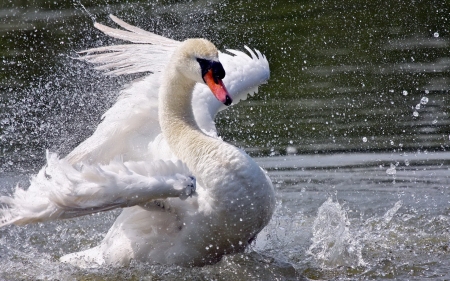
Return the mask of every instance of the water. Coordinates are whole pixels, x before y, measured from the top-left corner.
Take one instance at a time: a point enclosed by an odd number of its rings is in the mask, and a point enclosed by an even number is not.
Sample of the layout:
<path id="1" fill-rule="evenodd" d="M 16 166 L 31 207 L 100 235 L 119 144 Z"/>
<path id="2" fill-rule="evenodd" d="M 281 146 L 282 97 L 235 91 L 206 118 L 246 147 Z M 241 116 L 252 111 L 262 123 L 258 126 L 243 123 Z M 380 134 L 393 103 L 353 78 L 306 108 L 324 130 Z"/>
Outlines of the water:
<path id="1" fill-rule="evenodd" d="M 148 279 L 167 280 L 264 280 L 338 279 L 343 280 L 368 279 L 449 280 L 450 207 L 450 153 L 449 98 L 450 80 L 449 1 L 420 1 L 390 4 L 379 1 L 367 3 L 347 1 L 260 1 L 256 4 L 236 1 L 160 1 L 152 3 L 136 1 L 93 1 L 84 5 L 101 23 L 108 23 L 107 14 L 113 13 L 133 24 L 179 40 L 189 37 L 207 37 L 222 48 L 242 48 L 243 44 L 259 49 L 268 57 L 272 71 L 269 83 L 261 88 L 260 95 L 222 113 L 218 120 L 219 130 L 225 139 L 245 149 L 267 170 L 277 188 L 278 206 L 273 219 L 248 252 L 226 257 L 216 265 L 191 269 L 135 263 L 123 269 L 80 270 L 57 262 L 61 255 L 97 245 L 114 220 L 118 211 L 58 222 L 0 229 L 0 279 L 87 280 Z M 73 58 L 78 50 L 119 42 L 104 37 L 92 28 L 92 21 L 75 2 L 37 1 L 2 1 L 0 12 L 0 194 L 9 194 L 17 183 L 26 185 L 29 175 L 37 171 L 44 162 L 45 148 L 65 154 L 92 132 L 100 120 L 100 116 L 114 101 L 118 89 L 136 77 L 107 78 Z"/>

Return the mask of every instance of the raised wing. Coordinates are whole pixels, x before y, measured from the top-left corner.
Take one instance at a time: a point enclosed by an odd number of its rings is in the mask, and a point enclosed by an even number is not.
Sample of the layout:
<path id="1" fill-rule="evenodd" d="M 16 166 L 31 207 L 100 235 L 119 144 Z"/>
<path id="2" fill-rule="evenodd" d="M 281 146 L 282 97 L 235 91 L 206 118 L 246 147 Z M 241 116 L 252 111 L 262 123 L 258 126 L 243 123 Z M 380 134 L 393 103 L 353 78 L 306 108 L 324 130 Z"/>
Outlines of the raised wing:
<path id="1" fill-rule="evenodd" d="M 56 154 L 47 153 L 47 164 L 36 176 L 32 178 L 30 187 L 26 190 L 17 187 L 13 197 L 0 196 L 0 203 L 4 206 L 0 211 L 0 227 L 13 223 L 20 225 L 30 223 L 69 218 L 120 208 L 149 203 L 153 200 L 173 197 L 186 198 L 195 192 L 195 179 L 189 175 L 189 170 L 179 161 L 175 162 L 158 160 L 154 161 L 124 162 L 119 158 L 115 159 L 106 165 L 72 165 L 64 159 L 59 159 Z"/>
<path id="2" fill-rule="evenodd" d="M 270 71 L 267 59 L 256 49 L 254 53 L 249 47 L 245 46 L 251 57 L 243 52 L 234 50 L 226 50 L 234 55 L 219 52 L 219 58 L 226 72 L 226 75 L 223 81 L 227 89 L 233 100 L 233 106 L 249 96 L 258 93 L 258 87 L 262 84 L 266 83 L 270 76 Z M 219 111 L 227 108 L 213 96 L 207 86 L 203 84 L 197 84 L 194 91 L 193 100 L 194 115 L 198 125 L 206 133 L 215 137 L 216 129 L 214 119 L 216 115 Z"/>
<path id="3" fill-rule="evenodd" d="M 155 73 L 146 77 L 142 80 L 136 82 L 122 92 L 116 103 L 103 115 L 102 121 L 98 126 L 95 132 L 65 157 L 72 164 L 80 162 L 95 163 L 101 163 L 106 164 L 120 154 L 125 161 L 130 160 L 136 161 L 149 159 L 147 148 L 148 145 L 161 131 L 158 119 L 158 92 L 150 89 L 158 89 L 160 85 L 159 77 L 162 73 Z"/>
<path id="4" fill-rule="evenodd" d="M 101 70 L 107 70 L 106 74 L 115 75 L 131 74 L 142 72 L 159 72 L 163 70 L 169 59 L 173 51 L 181 42 L 154 34 L 128 24 L 111 14 L 110 17 L 113 21 L 126 30 L 116 29 L 95 22 L 94 26 L 105 34 L 115 38 L 138 44 L 117 45 L 95 48 L 79 52 L 83 55 L 80 59 L 93 63 L 97 65 L 96 69 Z"/>
<path id="5" fill-rule="evenodd" d="M 94 26 L 106 34 L 112 37 L 128 41 L 135 43 L 144 43 L 153 44 L 157 45 L 161 47 L 165 47 L 176 46 L 179 42 L 141 29 L 137 27 L 131 25 L 121 20 L 114 15 L 110 15 L 111 19 L 120 26 L 129 31 L 125 31 L 108 27 L 103 25 L 99 23 L 95 23 Z"/>

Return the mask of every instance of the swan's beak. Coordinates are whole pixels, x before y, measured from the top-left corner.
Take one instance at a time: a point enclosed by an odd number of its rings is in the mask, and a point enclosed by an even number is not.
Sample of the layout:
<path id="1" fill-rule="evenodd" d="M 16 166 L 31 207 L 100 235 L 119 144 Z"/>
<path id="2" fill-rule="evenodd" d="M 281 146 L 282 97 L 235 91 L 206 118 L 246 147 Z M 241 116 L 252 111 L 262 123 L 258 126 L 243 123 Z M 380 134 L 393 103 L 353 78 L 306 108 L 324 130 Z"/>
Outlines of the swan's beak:
<path id="1" fill-rule="evenodd" d="M 218 100 L 227 106 L 231 105 L 232 101 L 232 99 L 227 90 L 221 79 L 216 78 L 213 76 L 213 72 L 211 68 L 204 76 L 203 79 L 214 95 Z"/>

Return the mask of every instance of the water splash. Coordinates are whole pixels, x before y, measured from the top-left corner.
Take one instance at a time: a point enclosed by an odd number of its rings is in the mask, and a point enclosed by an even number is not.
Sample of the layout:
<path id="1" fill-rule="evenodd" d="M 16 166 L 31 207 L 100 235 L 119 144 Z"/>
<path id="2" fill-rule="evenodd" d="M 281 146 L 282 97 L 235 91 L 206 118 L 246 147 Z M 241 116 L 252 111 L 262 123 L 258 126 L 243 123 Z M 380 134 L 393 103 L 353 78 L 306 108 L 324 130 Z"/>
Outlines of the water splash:
<path id="1" fill-rule="evenodd" d="M 386 170 L 386 174 L 391 175 L 395 175 L 396 173 L 396 165 L 395 165 L 391 163 L 389 168 Z"/>
<path id="2" fill-rule="evenodd" d="M 353 267 L 364 267 L 368 270 L 375 265 L 372 261 L 366 262 L 363 258 L 364 253 L 368 253 L 376 245 L 385 249 L 389 249 L 390 245 L 389 238 L 384 237 L 391 231 L 392 220 L 399 210 L 403 205 L 402 201 L 396 202 L 393 207 L 386 211 L 384 215 L 371 217 L 365 221 L 355 222 L 357 226 L 350 229 L 350 222 L 348 218 L 347 213 L 338 202 L 334 202 L 332 198 L 328 198 L 318 210 L 318 213 L 313 225 L 313 231 L 312 244 L 308 249 L 307 254 L 311 255 L 319 265 L 321 269 L 333 270 L 340 266 Z"/>
<path id="3" fill-rule="evenodd" d="M 313 231 L 312 244 L 306 253 L 313 256 L 322 268 L 332 269 L 341 266 L 348 266 L 352 267 L 366 265 L 361 254 L 362 245 L 359 241 L 355 239 L 349 229 L 350 223 L 346 212 L 338 202 L 333 202 L 332 198 L 328 198 L 318 210 L 318 214 L 313 225 Z"/>

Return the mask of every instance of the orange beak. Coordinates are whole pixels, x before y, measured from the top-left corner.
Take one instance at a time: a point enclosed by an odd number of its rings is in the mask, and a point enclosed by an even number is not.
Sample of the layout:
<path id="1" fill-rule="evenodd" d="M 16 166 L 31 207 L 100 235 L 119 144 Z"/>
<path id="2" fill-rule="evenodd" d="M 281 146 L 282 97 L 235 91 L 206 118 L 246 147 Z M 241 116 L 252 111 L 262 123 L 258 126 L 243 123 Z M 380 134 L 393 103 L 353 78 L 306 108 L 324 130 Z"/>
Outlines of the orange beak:
<path id="1" fill-rule="evenodd" d="M 214 95 L 218 100 L 227 106 L 231 105 L 232 101 L 231 97 L 221 79 L 220 79 L 213 77 L 213 72 L 211 68 L 204 76 L 203 79 Z"/>

